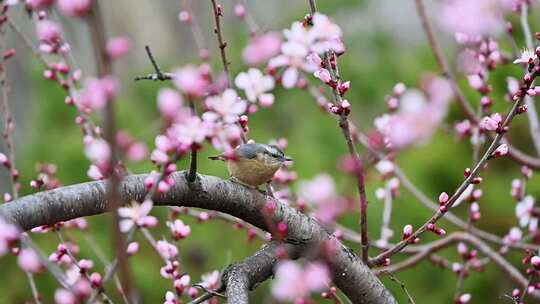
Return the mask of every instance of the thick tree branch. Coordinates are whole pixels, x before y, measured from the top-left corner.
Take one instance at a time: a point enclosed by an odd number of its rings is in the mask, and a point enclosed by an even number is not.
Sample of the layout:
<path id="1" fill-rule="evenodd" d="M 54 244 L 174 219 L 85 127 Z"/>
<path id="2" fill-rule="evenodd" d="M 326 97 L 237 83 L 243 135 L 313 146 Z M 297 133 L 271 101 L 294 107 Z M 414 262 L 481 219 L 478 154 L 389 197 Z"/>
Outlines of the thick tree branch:
<path id="1" fill-rule="evenodd" d="M 285 242 L 304 248 L 328 241 L 337 243 L 337 247 L 328 260 L 328 264 L 331 269 L 334 283 L 346 294 L 353 303 L 397 303 L 394 298 L 365 264 L 353 253 L 330 234 L 313 219 L 275 200 L 276 209 L 272 219 L 274 225 L 280 222 L 287 222 L 288 232 Z M 241 219 L 255 226 L 268 231 L 267 222 L 263 210 L 269 199 L 256 190 L 249 189 L 236 183 L 211 176 L 198 175 L 195 182 L 189 183 L 186 179 L 186 172 L 177 172 L 170 176 L 177 182 L 169 192 L 154 196 L 155 205 L 166 205 L 195 207 L 223 212 Z M 0 214 L 26 230 L 43 225 L 51 225 L 55 223 L 79 217 L 100 214 L 110 210 L 110 203 L 107 199 L 106 181 L 98 181 L 69 186 L 30 195 L 0 206 Z M 134 200 L 141 201 L 147 193 L 143 182 L 147 175 L 132 175 L 125 178 L 119 188 L 120 200 L 124 204 Z"/>
<path id="2" fill-rule="evenodd" d="M 296 258 L 300 255 L 299 247 L 291 244 L 279 244 L 276 242 L 272 242 L 258 251 L 253 255 L 241 262 L 229 265 L 225 270 L 222 279 L 222 284 L 226 286 L 227 301 L 231 304 L 239 304 L 248 303 L 248 291 L 253 290 L 258 284 L 263 282 L 273 275 L 275 266 L 278 261 L 277 252 L 281 245 L 290 258 Z"/>

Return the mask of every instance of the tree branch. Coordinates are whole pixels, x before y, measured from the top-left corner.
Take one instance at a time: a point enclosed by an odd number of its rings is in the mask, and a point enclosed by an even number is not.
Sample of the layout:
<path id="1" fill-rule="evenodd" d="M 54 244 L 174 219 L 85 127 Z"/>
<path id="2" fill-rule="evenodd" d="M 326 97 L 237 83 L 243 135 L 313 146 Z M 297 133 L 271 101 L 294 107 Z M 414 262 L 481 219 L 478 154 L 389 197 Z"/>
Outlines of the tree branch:
<path id="1" fill-rule="evenodd" d="M 450 83 L 452 90 L 456 96 L 459 104 L 466 115 L 474 124 L 478 124 L 480 120 L 476 115 L 473 108 L 467 100 L 463 92 L 458 85 L 454 75 L 451 71 L 445 56 L 436 39 L 431 25 L 428 18 L 423 1 L 421 0 L 415 0 L 416 8 L 418 14 L 429 43 L 438 65 L 440 66 L 443 75 Z M 508 143 L 505 139 L 501 140 L 508 145 L 509 149 L 508 155 L 513 159 L 519 163 L 536 169 L 540 169 L 540 159 L 529 156 Z M 493 140 L 494 136 L 489 134 Z"/>
<path id="2" fill-rule="evenodd" d="M 286 251 L 288 258 L 298 258 L 300 252 L 297 246 L 290 244 L 280 244 L 276 242 L 271 242 L 258 251 L 253 255 L 241 262 L 229 265 L 225 270 L 222 277 L 222 284 L 226 286 L 227 301 L 231 304 L 239 304 L 248 303 L 248 291 L 253 290 L 258 284 L 263 282 L 273 275 L 275 266 L 278 261 L 276 251 L 281 247 Z"/>
<path id="3" fill-rule="evenodd" d="M 353 253 L 313 219 L 294 209 L 274 200 L 276 207 L 275 213 L 270 218 L 275 226 L 280 222 L 287 222 L 288 230 L 285 242 L 297 246 L 303 250 L 309 246 L 313 246 L 329 240 L 338 246 L 328 259 L 328 265 L 331 270 L 334 282 L 349 298 L 354 303 L 396 303 L 395 299 L 365 264 Z M 263 196 L 260 192 L 245 187 L 236 183 L 211 176 L 198 175 L 195 182 L 189 183 L 186 179 L 186 172 L 176 172 L 170 176 L 175 180 L 175 185 L 169 192 L 155 195 L 153 199 L 155 205 L 169 205 L 201 208 L 223 212 L 241 219 L 255 226 L 268 231 L 267 222 L 264 212 L 264 207 L 271 198 Z M 26 230 L 43 225 L 51 225 L 58 222 L 84 216 L 95 215 L 110 211 L 110 203 L 106 195 L 106 181 L 98 181 L 68 186 L 23 197 L 7 204 L 0 205 L 0 215 L 13 222 Z M 143 182 L 147 175 L 133 175 L 125 177 L 119 188 L 121 203 L 126 203 L 134 200 L 141 201 L 147 193 Z"/>

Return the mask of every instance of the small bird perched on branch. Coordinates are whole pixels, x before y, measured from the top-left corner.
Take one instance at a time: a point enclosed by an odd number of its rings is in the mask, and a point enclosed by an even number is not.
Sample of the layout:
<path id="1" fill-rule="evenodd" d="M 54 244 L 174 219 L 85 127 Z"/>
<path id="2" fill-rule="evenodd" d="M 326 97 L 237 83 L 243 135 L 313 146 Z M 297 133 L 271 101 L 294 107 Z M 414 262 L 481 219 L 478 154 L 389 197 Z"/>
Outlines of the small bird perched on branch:
<path id="1" fill-rule="evenodd" d="M 251 188 L 258 189 L 258 186 L 270 181 L 277 170 L 287 161 L 292 161 L 292 159 L 285 156 L 283 152 L 276 146 L 256 143 L 249 143 L 241 145 L 235 149 L 232 157 L 228 157 L 223 154 L 209 157 L 210 159 L 226 161 L 228 166 L 229 173 L 232 180 Z"/>

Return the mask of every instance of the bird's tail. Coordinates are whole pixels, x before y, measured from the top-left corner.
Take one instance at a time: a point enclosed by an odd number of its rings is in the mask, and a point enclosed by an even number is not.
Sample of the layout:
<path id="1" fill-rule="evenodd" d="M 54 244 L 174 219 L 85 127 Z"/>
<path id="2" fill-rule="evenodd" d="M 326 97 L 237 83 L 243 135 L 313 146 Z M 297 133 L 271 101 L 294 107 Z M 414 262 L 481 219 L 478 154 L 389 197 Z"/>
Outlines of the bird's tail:
<path id="1" fill-rule="evenodd" d="M 219 160 L 224 161 L 226 160 L 224 156 L 222 155 L 217 155 L 215 156 L 209 156 L 208 158 L 211 160 Z"/>

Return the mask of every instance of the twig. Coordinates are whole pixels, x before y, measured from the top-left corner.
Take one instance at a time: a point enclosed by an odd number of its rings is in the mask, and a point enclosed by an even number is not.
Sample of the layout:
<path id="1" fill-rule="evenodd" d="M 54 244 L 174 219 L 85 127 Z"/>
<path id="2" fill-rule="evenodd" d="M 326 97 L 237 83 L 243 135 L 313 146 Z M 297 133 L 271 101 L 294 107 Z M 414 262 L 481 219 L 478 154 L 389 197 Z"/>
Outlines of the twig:
<path id="1" fill-rule="evenodd" d="M 216 4 L 216 0 L 210 0 L 212 5 L 214 15 L 215 25 L 214 31 L 217 36 L 223 67 L 227 83 L 227 87 L 231 87 L 231 78 L 229 69 L 228 65 L 229 65 L 226 54 L 225 49 L 227 46 L 227 42 L 224 41 L 221 27 L 221 23 L 220 18 L 222 15 L 221 8 L 218 8 L 218 5 Z"/>
<path id="2" fill-rule="evenodd" d="M 221 293 L 225 290 L 221 287 L 214 291 L 206 289 L 202 285 L 198 284 L 197 284 L 193 286 L 201 287 L 205 292 L 204 294 L 190 302 L 189 304 L 199 304 L 204 302 L 210 299 L 215 296 L 219 296 L 223 298 L 227 298 Z"/>
<path id="3" fill-rule="evenodd" d="M 435 36 L 427 15 L 424 4 L 422 0 L 415 0 L 416 8 L 422 24 L 423 29 L 426 33 L 429 43 L 437 62 L 441 69 L 443 75 L 449 80 L 452 90 L 456 96 L 459 104 L 466 115 L 475 125 L 481 120 L 476 115 L 472 107 L 465 97 L 449 67 L 448 63 L 441 48 L 440 47 Z M 513 146 L 504 141 L 504 143 L 508 144 L 510 157 L 519 163 L 536 169 L 540 169 L 540 159 L 529 156 Z"/>
<path id="4" fill-rule="evenodd" d="M 369 259 L 368 252 L 369 246 L 367 222 L 367 211 L 368 203 L 365 188 L 365 182 L 363 162 L 361 160 L 355 146 L 351 133 L 349 120 L 346 114 L 342 113 L 339 118 L 339 125 L 347 145 L 349 154 L 355 163 L 356 169 L 357 187 L 359 192 L 360 202 L 360 220 L 361 242 L 361 257 L 363 262 L 367 263 Z M 341 105 L 342 101 L 341 95 L 338 89 L 341 83 L 337 61 L 337 58 L 334 67 L 330 62 L 330 56 L 337 56 L 331 52 L 328 51 L 323 54 L 323 63 L 325 68 L 329 71 L 332 82 L 336 84 L 332 89 L 334 98 L 333 103 L 335 105 Z M 316 13 L 316 5 L 315 0 L 309 0 L 310 7 L 312 15 Z"/>
<path id="5" fill-rule="evenodd" d="M 387 272 L 388 275 L 390 279 L 399 285 L 402 290 L 403 290 L 407 297 L 407 302 L 410 304 L 415 304 L 415 302 L 410 294 L 407 289 L 404 283 L 401 281 L 395 276 L 390 272 Z"/>
<path id="6" fill-rule="evenodd" d="M 533 100 L 530 96 L 525 97 L 525 102 L 528 108 L 527 110 L 527 114 L 529 122 L 529 129 L 533 144 L 538 155 L 540 156 L 540 126 L 537 109 L 535 104 Z M 534 51 L 533 40 L 528 20 L 528 4 L 524 2 L 521 6 L 521 12 L 520 21 L 523 31 L 525 41 L 528 49 Z"/>
<path id="7" fill-rule="evenodd" d="M 138 76 L 134 78 L 135 81 L 142 80 L 164 81 L 173 79 L 174 75 L 175 74 L 163 72 L 162 71 L 159 66 L 152 53 L 150 47 L 146 44 L 145 49 L 149 59 L 151 62 L 154 69 L 155 73 L 149 74 L 146 76 Z"/>
<path id="8" fill-rule="evenodd" d="M 474 178 L 476 178 L 480 171 L 492 156 L 492 154 L 498 146 L 503 136 L 504 132 L 499 132 L 494 139 L 480 160 L 473 169 L 470 174 L 461 184 L 449 199 L 445 205 L 448 211 L 456 201 L 472 182 Z M 380 264 L 387 258 L 398 252 L 406 246 L 413 240 L 417 238 L 427 230 L 428 224 L 434 224 L 446 214 L 438 210 L 437 212 L 407 239 L 403 240 L 390 249 L 380 254 L 369 262 L 372 265 Z M 519 107 L 523 100 L 522 95 L 518 100 L 514 101 L 513 105 L 507 114 L 505 120 L 501 123 L 501 128 L 508 127 L 510 123 L 515 116 Z M 525 85 L 521 89 L 523 94 L 526 94 L 526 91 L 529 87 L 530 83 Z M 537 76 L 534 72 L 531 76 L 533 80 Z"/>

